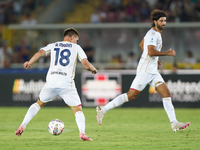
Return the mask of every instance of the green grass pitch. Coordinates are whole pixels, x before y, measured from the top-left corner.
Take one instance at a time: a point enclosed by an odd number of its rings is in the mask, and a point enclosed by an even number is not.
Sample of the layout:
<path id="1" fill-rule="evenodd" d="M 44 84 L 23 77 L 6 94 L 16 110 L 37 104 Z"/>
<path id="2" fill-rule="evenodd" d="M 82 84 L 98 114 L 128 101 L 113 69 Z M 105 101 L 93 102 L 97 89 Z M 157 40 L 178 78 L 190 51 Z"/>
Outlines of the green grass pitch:
<path id="1" fill-rule="evenodd" d="M 200 150 L 200 109 L 189 109 L 175 108 L 177 119 L 182 122 L 191 122 L 191 126 L 184 130 L 174 133 L 171 128 L 168 118 L 163 108 L 116 108 L 108 112 L 105 116 L 102 125 L 98 125 L 96 121 L 96 112 L 95 108 L 82 108 L 86 118 L 86 134 L 94 140 L 92 141 L 83 141 L 79 139 L 79 134 L 72 111 L 69 107 L 48 107 L 46 106 L 40 110 L 38 114 L 31 120 L 21 137 L 15 136 L 15 131 L 21 123 L 23 118 L 27 111 L 28 107 L 0 107 L 0 119 L 1 117 L 0 126 L 0 149 L 5 150 Z M 48 124 L 51 120 L 56 118 L 62 120 L 65 125 L 65 130 L 60 136 L 52 136 L 48 131 Z"/>

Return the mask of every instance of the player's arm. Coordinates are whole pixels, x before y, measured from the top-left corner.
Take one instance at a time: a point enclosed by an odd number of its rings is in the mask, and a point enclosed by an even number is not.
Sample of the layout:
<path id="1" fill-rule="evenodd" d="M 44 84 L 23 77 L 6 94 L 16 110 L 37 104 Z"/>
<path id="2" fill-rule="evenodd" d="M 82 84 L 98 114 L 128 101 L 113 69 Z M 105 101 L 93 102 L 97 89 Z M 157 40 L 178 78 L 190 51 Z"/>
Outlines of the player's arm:
<path id="1" fill-rule="evenodd" d="M 86 59 L 88 58 L 85 58 L 81 60 L 81 62 L 83 66 L 86 70 L 90 71 L 94 74 L 98 73 L 97 72 L 97 69 Z"/>
<path id="2" fill-rule="evenodd" d="M 170 48 L 168 51 L 158 51 L 156 50 L 154 45 L 148 45 L 148 54 L 150 57 L 155 56 L 176 56 L 176 52 Z"/>
<path id="3" fill-rule="evenodd" d="M 41 57 L 45 56 L 46 54 L 45 50 L 41 49 L 41 50 L 34 54 L 32 58 L 28 61 L 26 61 L 23 65 L 25 69 L 29 69 L 34 62 L 35 62 Z"/>
<path id="4" fill-rule="evenodd" d="M 139 46 L 143 52 L 143 50 L 144 38 L 143 38 L 139 45 Z"/>

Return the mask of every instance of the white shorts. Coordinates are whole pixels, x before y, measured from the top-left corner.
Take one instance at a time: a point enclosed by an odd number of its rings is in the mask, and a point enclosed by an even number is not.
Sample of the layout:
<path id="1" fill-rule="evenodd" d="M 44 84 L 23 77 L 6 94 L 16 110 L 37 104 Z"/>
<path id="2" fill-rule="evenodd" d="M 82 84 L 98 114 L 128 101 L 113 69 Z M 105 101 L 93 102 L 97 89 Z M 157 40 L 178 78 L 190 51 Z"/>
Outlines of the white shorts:
<path id="1" fill-rule="evenodd" d="M 148 83 L 151 87 L 152 86 L 155 90 L 157 86 L 163 83 L 164 83 L 164 81 L 162 77 L 158 71 L 156 74 L 152 74 L 144 72 L 138 72 L 136 76 L 132 83 L 130 88 L 133 89 L 137 90 L 138 91 L 142 91 L 146 86 Z"/>
<path id="2" fill-rule="evenodd" d="M 53 100 L 56 96 L 60 96 L 68 106 L 81 106 L 81 102 L 78 94 L 76 88 L 70 89 L 72 88 L 50 88 L 45 85 L 47 84 L 45 84 L 41 91 L 39 95 L 39 99 L 44 103 L 46 103 Z"/>

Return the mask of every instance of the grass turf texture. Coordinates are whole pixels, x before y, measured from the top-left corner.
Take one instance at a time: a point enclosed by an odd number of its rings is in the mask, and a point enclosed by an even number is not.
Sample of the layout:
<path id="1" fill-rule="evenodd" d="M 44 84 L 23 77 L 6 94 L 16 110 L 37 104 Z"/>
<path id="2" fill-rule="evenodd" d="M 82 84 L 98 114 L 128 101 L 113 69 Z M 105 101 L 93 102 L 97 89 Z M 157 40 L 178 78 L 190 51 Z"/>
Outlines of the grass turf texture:
<path id="1" fill-rule="evenodd" d="M 83 141 L 79 139 L 79 133 L 72 110 L 68 107 L 44 107 L 39 112 L 30 122 L 21 137 L 15 136 L 15 131 L 21 123 L 24 116 L 27 111 L 28 107 L 0 107 L 0 119 L 1 117 L 0 126 L 1 124 L 0 133 L 0 149 L 5 150 L 49 150 L 57 149 L 58 150 L 100 150 L 174 150 L 193 150 L 200 149 L 200 122 L 199 118 L 200 114 L 200 109 L 184 109 L 176 108 L 176 114 L 179 121 L 185 122 L 189 121 L 191 122 L 191 126 L 185 130 L 182 130 L 176 133 L 172 132 L 171 126 L 163 108 L 116 108 L 108 112 L 105 116 L 102 125 L 98 125 L 96 121 L 96 112 L 95 108 L 82 108 L 86 118 L 86 134 L 94 140 L 92 141 Z M 65 125 L 64 133 L 58 136 L 51 135 L 48 131 L 48 124 L 51 120 L 56 118 L 62 120 Z"/>

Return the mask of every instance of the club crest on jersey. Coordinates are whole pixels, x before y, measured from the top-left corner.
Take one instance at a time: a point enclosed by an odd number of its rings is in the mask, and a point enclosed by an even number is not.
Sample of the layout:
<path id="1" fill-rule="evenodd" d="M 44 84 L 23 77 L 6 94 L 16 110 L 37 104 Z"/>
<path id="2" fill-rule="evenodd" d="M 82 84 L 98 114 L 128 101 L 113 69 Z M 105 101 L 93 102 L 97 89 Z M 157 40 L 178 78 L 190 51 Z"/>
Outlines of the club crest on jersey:
<path id="1" fill-rule="evenodd" d="M 153 43 L 153 39 L 152 37 L 150 43 Z"/>

